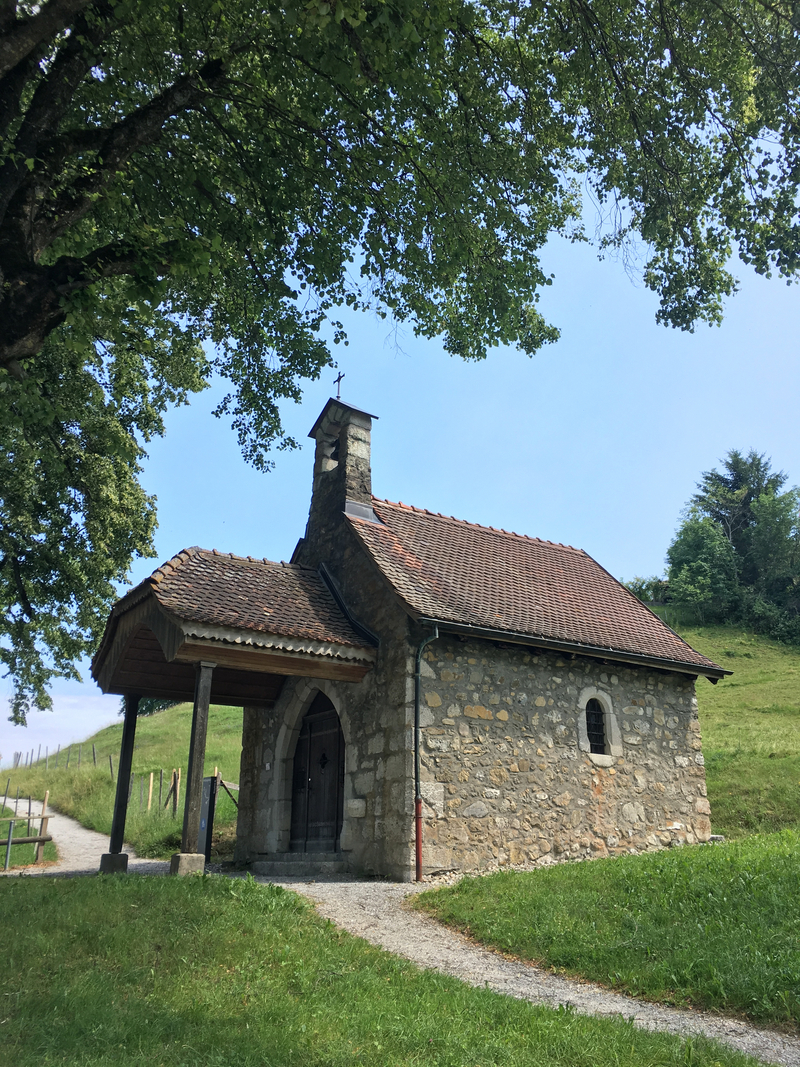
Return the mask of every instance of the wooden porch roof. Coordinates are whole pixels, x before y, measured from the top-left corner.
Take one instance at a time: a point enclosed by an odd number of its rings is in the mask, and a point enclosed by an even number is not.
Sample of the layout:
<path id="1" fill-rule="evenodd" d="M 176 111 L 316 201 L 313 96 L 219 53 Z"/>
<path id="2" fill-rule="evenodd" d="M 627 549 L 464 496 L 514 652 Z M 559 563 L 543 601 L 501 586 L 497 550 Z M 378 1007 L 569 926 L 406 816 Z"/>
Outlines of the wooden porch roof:
<path id="1" fill-rule="evenodd" d="M 193 549 L 179 553 L 116 603 L 109 617 L 101 643 L 92 662 L 92 675 L 104 692 L 192 700 L 197 662 L 216 663 L 212 684 L 212 702 L 235 704 L 271 704 L 277 697 L 287 674 L 359 682 L 373 665 L 376 640 L 346 612 L 321 574 L 304 567 Z"/>

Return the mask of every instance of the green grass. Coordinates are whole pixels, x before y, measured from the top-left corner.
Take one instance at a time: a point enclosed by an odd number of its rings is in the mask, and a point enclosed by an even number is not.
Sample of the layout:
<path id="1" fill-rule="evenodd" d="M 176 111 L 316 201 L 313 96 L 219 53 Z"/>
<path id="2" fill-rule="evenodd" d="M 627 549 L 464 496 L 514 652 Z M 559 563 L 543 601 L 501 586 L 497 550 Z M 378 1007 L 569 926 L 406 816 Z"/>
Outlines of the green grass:
<path id="1" fill-rule="evenodd" d="M 167 879 L 115 876 L 90 879 L 0 879 L 0 923 L 3 930 L 3 966 L 0 970 L 0 1063 L 20 1067 L 61 1064 L 97 1067 L 104 1065 L 259 1067 L 491 1067 L 754 1067 L 754 1061 L 708 1041 L 645 1032 L 620 1019 L 596 1019 L 534 1006 L 427 971 L 351 937 L 317 915 L 308 903 L 280 887 L 218 877 Z"/>
<path id="2" fill-rule="evenodd" d="M 15 817 L 15 825 L 12 839 L 38 835 L 40 824 L 39 819 L 31 819 L 31 833 L 28 835 L 27 814 L 27 797 L 23 802 L 21 797 L 17 817 L 12 806 L 4 808 L 0 800 L 0 816 L 3 820 L 0 824 L 0 840 L 8 840 L 9 822 L 4 820 Z M 22 845 L 12 845 L 9 861 L 9 869 L 33 865 L 37 846 L 32 844 Z M 53 841 L 44 843 L 43 859 L 46 863 L 56 861 L 58 857 Z M 7 846 L 3 845 L 0 849 L 0 870 L 4 867 Z"/>
<path id="3" fill-rule="evenodd" d="M 729 627 L 705 627 L 680 631 L 693 647 L 736 673 L 713 686 L 698 678 L 697 691 L 713 831 L 730 837 L 800 826 L 800 650 Z"/>
<path id="4" fill-rule="evenodd" d="M 700 1007 L 797 1030 L 800 1025 L 800 833 L 789 831 L 712 846 L 688 846 L 658 853 L 564 865 L 528 872 L 508 872 L 462 880 L 457 886 L 423 893 L 414 904 L 494 948 L 569 974 L 577 974 L 648 999 Z"/>
<path id="5" fill-rule="evenodd" d="M 185 704 L 138 720 L 132 769 L 136 777 L 129 804 L 125 837 L 139 855 L 166 858 L 179 848 L 185 795 L 183 787 L 177 819 L 158 807 L 159 770 L 165 769 L 164 799 L 173 767 L 181 767 L 185 787 L 192 708 Z M 10 777 L 10 793 L 43 798 L 45 791 L 50 790 L 50 804 L 59 811 L 76 819 L 85 826 L 103 833 L 110 833 L 116 785 L 111 778 L 108 757 L 112 757 L 115 776 L 118 768 L 122 721 L 83 741 L 81 767 L 77 766 L 78 746 L 73 744 L 68 769 L 66 749 L 60 753 L 58 769 L 51 754 L 47 771 L 43 759 L 29 768 L 2 772 L 0 802 Z M 204 773 L 209 776 L 217 765 L 226 781 L 238 782 L 241 750 L 242 708 L 211 706 Z M 226 793 L 221 791 L 216 809 L 213 853 L 216 858 L 231 855 L 235 841 L 236 807 Z M 150 813 L 140 810 L 140 781 L 144 774 L 144 803 L 146 807 L 150 771 L 155 772 L 154 797 Z M 92 742 L 97 752 L 97 767 L 92 764 Z"/>

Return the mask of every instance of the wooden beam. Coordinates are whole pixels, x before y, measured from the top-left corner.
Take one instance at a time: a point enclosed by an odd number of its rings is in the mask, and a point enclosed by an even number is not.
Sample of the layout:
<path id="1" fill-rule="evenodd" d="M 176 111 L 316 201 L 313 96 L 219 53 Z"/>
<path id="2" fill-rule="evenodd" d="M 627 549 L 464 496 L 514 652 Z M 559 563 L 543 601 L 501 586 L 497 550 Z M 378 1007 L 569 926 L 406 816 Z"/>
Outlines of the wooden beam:
<path id="1" fill-rule="evenodd" d="M 328 656 L 263 649 L 254 646 L 238 647 L 226 646 L 220 642 L 207 641 L 188 637 L 176 654 L 176 662 L 197 662 L 212 655 L 217 664 L 249 672 L 261 672 L 288 676 L 315 677 L 333 680 L 361 681 L 373 664 L 338 659 Z"/>
<path id="2" fill-rule="evenodd" d="M 203 661 L 197 664 L 196 683 L 187 774 L 185 806 L 181 849 L 182 853 L 195 853 L 197 849 L 201 813 L 203 776 L 208 718 L 214 663 Z"/>
<path id="3" fill-rule="evenodd" d="M 140 698 L 139 694 L 126 693 L 123 729 L 115 800 L 109 848 L 109 854 L 116 855 L 121 853 L 124 841 L 124 834 L 128 801 L 128 783 L 130 778 L 138 709 Z"/>

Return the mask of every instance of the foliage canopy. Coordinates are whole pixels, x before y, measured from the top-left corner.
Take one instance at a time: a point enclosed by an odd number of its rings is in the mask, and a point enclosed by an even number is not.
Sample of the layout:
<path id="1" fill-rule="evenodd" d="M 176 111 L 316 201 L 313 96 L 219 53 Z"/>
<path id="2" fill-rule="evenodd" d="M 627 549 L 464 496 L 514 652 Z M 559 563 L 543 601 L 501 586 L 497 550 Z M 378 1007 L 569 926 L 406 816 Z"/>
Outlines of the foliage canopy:
<path id="1" fill-rule="evenodd" d="M 787 479 L 786 473 L 772 470 L 769 459 L 752 449 L 746 454 L 734 449 L 728 452 L 717 469 L 703 473 L 680 526 L 667 552 L 668 579 L 634 579 L 628 586 L 643 599 L 667 601 L 689 607 L 701 622 L 742 622 L 779 639 L 800 643 L 800 490 L 794 488 L 782 491 Z"/>
<path id="2" fill-rule="evenodd" d="M 648 247 L 644 281 L 661 296 L 659 320 L 689 330 L 697 320 L 717 321 L 735 284 L 726 265 L 733 248 L 760 272 L 794 276 L 798 266 L 797 38 L 793 4 L 758 0 L 716 0 L 712 13 L 700 0 L 561 0 L 529 4 L 495 0 L 286 0 L 282 3 L 157 0 L 3 0 L 0 11 L 0 400 L 4 406 L 3 463 L 27 472 L 2 501 L 0 586 L 7 627 L 0 655 L 18 684 L 14 715 L 48 704 L 44 684 L 92 644 L 113 582 L 123 577 L 133 554 L 149 552 L 154 510 L 137 481 L 137 458 L 168 404 L 183 401 L 217 373 L 231 384 L 217 412 L 231 417 L 247 460 L 266 467 L 271 444 L 287 445 L 277 407 L 332 360 L 319 331 L 326 319 L 342 341 L 337 307 L 370 308 L 408 322 L 423 337 L 441 336 L 449 353 L 481 359 L 494 344 L 514 344 L 531 354 L 558 335 L 537 310 L 537 293 L 548 282 L 539 252 L 552 232 L 583 239 L 583 190 L 607 218 L 602 247 L 620 247 L 637 235 Z M 79 544 L 56 553 L 60 526 Z M 67 462 L 78 441 L 86 462 Z M 119 515 L 98 518 L 118 499 Z"/>

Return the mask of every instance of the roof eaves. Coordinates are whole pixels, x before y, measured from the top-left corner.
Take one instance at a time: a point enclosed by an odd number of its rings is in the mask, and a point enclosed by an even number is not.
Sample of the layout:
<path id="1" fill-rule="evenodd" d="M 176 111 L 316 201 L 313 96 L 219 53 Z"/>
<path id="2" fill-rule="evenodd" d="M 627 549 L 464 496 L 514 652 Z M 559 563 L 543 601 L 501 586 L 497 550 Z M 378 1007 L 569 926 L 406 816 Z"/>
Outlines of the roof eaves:
<path id="1" fill-rule="evenodd" d="M 423 616 L 415 613 L 416 621 L 422 625 L 436 626 L 441 630 L 490 640 L 521 644 L 588 656 L 695 675 L 703 675 L 714 683 L 734 672 L 712 663 L 708 665 L 677 660 L 600 646 L 592 646 L 577 642 L 561 641 L 513 631 L 498 630 Z"/>

